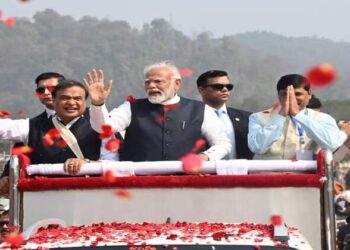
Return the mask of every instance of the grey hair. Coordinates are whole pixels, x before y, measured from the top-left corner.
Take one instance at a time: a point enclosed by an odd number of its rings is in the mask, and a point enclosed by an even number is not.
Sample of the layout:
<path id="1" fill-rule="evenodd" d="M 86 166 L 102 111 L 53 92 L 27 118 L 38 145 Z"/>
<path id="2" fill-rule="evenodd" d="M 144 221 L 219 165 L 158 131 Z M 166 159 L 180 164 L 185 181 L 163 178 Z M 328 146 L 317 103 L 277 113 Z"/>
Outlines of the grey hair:
<path id="1" fill-rule="evenodd" d="M 167 61 L 163 61 L 155 63 L 154 63 L 145 67 L 144 70 L 144 77 L 146 78 L 148 73 L 152 70 L 158 68 L 168 68 L 172 71 L 172 75 L 173 79 L 180 79 L 181 81 L 181 76 L 177 67 L 170 61 L 166 60 Z"/>

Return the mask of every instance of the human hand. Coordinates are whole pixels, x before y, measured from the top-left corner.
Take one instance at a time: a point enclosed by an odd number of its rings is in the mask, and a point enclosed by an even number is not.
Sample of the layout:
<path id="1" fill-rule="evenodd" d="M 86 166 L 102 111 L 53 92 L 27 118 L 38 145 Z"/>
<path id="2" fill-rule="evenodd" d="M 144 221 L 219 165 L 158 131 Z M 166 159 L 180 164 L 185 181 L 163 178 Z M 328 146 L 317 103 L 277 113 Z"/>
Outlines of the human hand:
<path id="1" fill-rule="evenodd" d="M 92 104 L 98 106 L 103 105 L 111 91 L 112 85 L 113 80 L 109 80 L 108 84 L 104 84 L 104 74 L 102 70 L 100 70 L 92 69 L 87 75 L 87 77 L 83 79 L 85 85 L 88 90 L 91 100 Z"/>
<path id="2" fill-rule="evenodd" d="M 70 158 L 66 160 L 64 164 L 64 171 L 69 174 L 72 175 L 74 175 L 78 173 L 80 169 L 83 164 L 88 163 L 83 159 L 74 158 Z"/>
<path id="3" fill-rule="evenodd" d="M 289 87 L 288 85 L 289 99 L 289 115 L 295 116 L 296 115 L 300 112 L 299 106 L 297 102 L 297 100 L 295 94 L 294 88 L 291 84 Z"/>

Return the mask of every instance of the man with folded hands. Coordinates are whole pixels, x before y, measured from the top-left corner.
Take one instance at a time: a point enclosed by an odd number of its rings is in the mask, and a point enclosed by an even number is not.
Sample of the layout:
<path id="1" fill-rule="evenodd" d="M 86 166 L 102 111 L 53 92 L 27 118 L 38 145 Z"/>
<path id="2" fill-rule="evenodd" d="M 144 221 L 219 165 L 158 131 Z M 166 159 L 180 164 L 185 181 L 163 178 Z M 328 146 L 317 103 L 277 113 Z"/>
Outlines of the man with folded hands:
<path id="1" fill-rule="evenodd" d="M 281 77 L 277 84 L 277 88 L 279 103 L 273 106 L 271 109 L 252 114 L 249 119 L 249 126 L 248 143 L 249 147 L 255 154 L 254 159 L 283 159 L 312 160 L 314 155 L 319 148 L 328 149 L 333 151 L 343 144 L 346 138 L 346 134 L 338 129 L 336 122 L 332 117 L 327 114 L 306 108 L 311 96 L 310 86 L 307 78 L 296 74 L 291 74 Z"/>
<path id="2" fill-rule="evenodd" d="M 229 153 L 231 145 L 223 129 L 222 124 L 213 110 L 201 102 L 180 97 L 177 93 L 180 88 L 182 80 L 177 67 L 168 62 L 159 62 L 146 67 L 144 71 L 144 87 L 148 98 L 127 102 L 109 112 L 104 105 L 111 90 L 112 81 L 105 85 L 103 71 L 92 70 L 84 81 L 88 89 L 92 102 L 90 113 L 92 128 L 101 133 L 101 125 L 106 124 L 111 125 L 114 130 L 119 131 L 126 130 L 123 146 L 120 153 L 120 159 L 124 161 L 148 161 L 177 160 L 191 151 L 198 139 L 205 138 L 209 144 L 210 148 L 197 154 L 203 160 L 219 160 Z"/>

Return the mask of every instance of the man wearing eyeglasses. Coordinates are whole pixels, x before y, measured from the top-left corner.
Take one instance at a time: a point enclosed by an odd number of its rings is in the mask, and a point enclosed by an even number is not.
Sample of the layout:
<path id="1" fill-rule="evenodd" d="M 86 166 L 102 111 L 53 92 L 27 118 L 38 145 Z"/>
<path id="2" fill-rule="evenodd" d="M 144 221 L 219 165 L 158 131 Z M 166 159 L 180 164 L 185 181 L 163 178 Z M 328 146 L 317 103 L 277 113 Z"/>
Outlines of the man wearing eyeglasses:
<path id="1" fill-rule="evenodd" d="M 180 74 L 176 66 L 166 61 L 157 63 L 147 66 L 144 70 L 145 81 L 144 86 L 147 98 L 137 100 L 133 102 L 126 102 L 109 113 L 104 104 L 111 90 L 112 80 L 107 84 L 104 83 L 104 78 L 103 71 L 92 70 L 84 81 L 89 90 L 89 92 L 92 102 L 90 113 L 92 127 L 100 133 L 102 124 L 110 124 L 114 130 L 119 131 L 126 130 L 125 137 L 120 159 L 126 161 L 148 161 L 179 160 L 179 158 L 192 151 L 196 141 L 204 137 L 211 147 L 197 155 L 203 160 L 219 160 L 229 153 L 231 146 L 229 141 L 218 118 L 215 113 L 202 103 L 197 101 L 188 99 L 181 97 L 177 94 L 182 82 Z"/>
<path id="2" fill-rule="evenodd" d="M 200 75 L 197 80 L 197 88 L 202 97 L 204 103 L 211 107 L 224 124 L 225 131 L 231 142 L 232 148 L 229 154 L 224 158 L 229 159 L 250 159 L 253 157 L 253 153 L 249 150 L 247 142 L 249 112 L 232 108 L 226 106 L 226 102 L 230 99 L 231 92 L 234 88 L 234 84 L 230 83 L 230 79 L 226 71 L 218 70 L 210 70 Z"/>

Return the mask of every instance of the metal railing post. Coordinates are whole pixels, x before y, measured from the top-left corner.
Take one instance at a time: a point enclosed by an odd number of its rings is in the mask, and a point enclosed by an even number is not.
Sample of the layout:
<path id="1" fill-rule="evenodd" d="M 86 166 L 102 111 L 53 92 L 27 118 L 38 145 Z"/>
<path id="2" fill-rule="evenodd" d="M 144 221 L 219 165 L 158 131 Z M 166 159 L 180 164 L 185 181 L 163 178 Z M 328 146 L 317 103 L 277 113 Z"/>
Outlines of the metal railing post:
<path id="1" fill-rule="evenodd" d="M 333 186 L 334 180 L 334 170 L 332 165 L 333 161 L 333 156 L 331 151 L 327 150 L 325 152 L 325 156 L 326 170 L 325 168 L 326 176 L 326 180 L 323 187 L 324 205 L 323 203 L 324 209 L 324 226 L 326 245 L 327 250 L 336 250 L 336 234 L 335 219 L 334 196 L 334 190 Z"/>
<path id="2" fill-rule="evenodd" d="M 10 171 L 9 175 L 10 181 L 10 192 L 9 196 L 10 202 L 9 225 L 12 226 L 19 226 L 19 219 L 20 199 L 19 201 L 20 196 L 18 191 L 17 186 L 19 175 L 19 161 L 17 156 L 11 156 L 10 161 Z"/>

